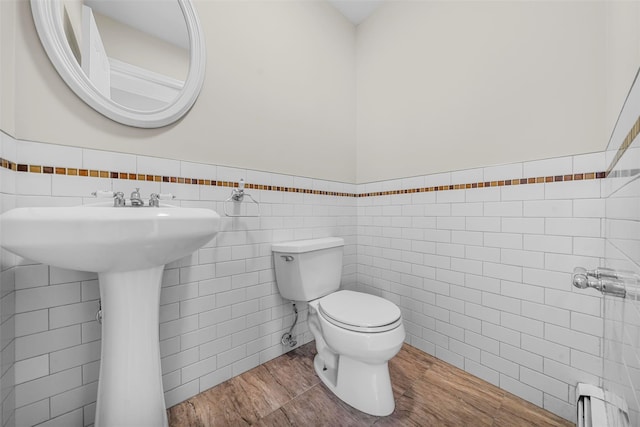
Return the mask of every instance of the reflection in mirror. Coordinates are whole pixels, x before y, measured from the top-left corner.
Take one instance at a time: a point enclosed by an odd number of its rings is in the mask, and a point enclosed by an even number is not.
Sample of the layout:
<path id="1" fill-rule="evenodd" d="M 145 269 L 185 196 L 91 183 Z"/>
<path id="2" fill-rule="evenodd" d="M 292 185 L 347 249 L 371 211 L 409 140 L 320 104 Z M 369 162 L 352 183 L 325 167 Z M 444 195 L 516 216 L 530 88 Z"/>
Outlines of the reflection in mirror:
<path id="1" fill-rule="evenodd" d="M 116 103 L 128 108 L 141 111 L 158 110 L 170 104 L 179 96 L 189 71 L 189 37 L 184 16 L 177 0 L 146 0 L 142 1 L 104 0 L 62 0 L 62 26 L 70 49 L 85 75 L 99 93 Z"/>
<path id="2" fill-rule="evenodd" d="M 203 32 L 195 9 L 189 0 L 31 0 L 32 15 L 41 42 L 51 62 L 60 76 L 76 95 L 98 112 L 119 123 L 142 128 L 158 128 L 174 123 L 189 111 L 199 96 L 205 76 L 206 56 Z M 156 24 L 155 30 L 149 28 L 146 24 Z"/>

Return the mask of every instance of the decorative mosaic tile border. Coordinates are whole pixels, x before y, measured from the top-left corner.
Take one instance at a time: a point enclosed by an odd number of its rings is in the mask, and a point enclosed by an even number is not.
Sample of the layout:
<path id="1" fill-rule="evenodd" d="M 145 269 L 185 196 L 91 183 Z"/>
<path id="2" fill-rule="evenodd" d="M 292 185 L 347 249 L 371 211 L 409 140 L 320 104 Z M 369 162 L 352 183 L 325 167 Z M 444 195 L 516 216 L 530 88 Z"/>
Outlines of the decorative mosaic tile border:
<path id="1" fill-rule="evenodd" d="M 497 187 L 504 186 L 559 182 L 576 181 L 582 180 L 601 179 L 606 177 L 606 172 L 593 172 L 589 173 L 585 173 L 529 178 L 517 178 L 508 180 L 490 181 L 473 183 L 450 185 L 429 187 L 401 190 L 395 190 L 380 192 L 366 193 L 358 194 L 358 197 L 366 197 L 428 192 L 478 188 Z"/>
<path id="2" fill-rule="evenodd" d="M 431 192 L 520 185 L 600 179 L 607 177 L 607 172 L 591 172 L 564 175 L 521 178 L 450 185 L 415 188 L 410 189 L 363 193 L 359 194 L 297 188 L 246 183 L 244 188 L 260 190 L 288 192 L 346 197 L 369 197 Z M 35 165 L 19 164 L 0 158 L 1 167 L 20 172 L 103 178 L 158 182 L 166 182 L 184 184 L 226 187 L 238 187 L 238 182 L 222 181 L 208 179 L 164 176 L 108 171 Z"/>
<path id="3" fill-rule="evenodd" d="M 134 180 L 141 181 L 186 184 L 211 186 L 226 187 L 238 187 L 238 182 L 224 181 L 209 179 L 153 175 L 87 169 L 59 167 L 35 165 L 19 164 L 0 158 L 0 163 L 1 167 L 15 171 L 20 172 L 43 174 L 50 174 L 87 177 Z M 356 195 L 352 193 L 348 193 L 327 191 L 268 185 L 245 183 L 245 189 L 251 189 L 271 191 L 291 192 L 308 194 L 350 197 L 355 197 Z"/>
<path id="4" fill-rule="evenodd" d="M 612 172 L 614 168 L 638 135 L 640 134 L 640 115 L 628 133 L 607 170 L 607 177 Z"/>

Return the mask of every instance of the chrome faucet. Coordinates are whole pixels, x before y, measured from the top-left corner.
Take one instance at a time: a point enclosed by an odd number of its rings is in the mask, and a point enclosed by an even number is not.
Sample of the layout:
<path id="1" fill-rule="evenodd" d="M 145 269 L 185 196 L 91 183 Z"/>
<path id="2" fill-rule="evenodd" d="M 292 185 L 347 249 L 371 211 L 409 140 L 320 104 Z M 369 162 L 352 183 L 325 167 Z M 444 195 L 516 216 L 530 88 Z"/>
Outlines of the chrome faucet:
<path id="1" fill-rule="evenodd" d="M 151 193 L 150 195 L 149 204 L 150 207 L 159 207 L 160 204 L 159 199 L 159 194 L 155 193 Z"/>
<path id="2" fill-rule="evenodd" d="M 136 207 L 144 206 L 143 205 L 144 203 L 140 195 L 139 188 L 135 188 L 137 189 L 131 193 L 130 202 L 131 200 L 131 206 Z"/>
<path id="3" fill-rule="evenodd" d="M 125 206 L 125 202 L 124 193 L 122 192 L 117 192 L 113 194 L 114 200 L 114 207 L 123 207 Z"/>

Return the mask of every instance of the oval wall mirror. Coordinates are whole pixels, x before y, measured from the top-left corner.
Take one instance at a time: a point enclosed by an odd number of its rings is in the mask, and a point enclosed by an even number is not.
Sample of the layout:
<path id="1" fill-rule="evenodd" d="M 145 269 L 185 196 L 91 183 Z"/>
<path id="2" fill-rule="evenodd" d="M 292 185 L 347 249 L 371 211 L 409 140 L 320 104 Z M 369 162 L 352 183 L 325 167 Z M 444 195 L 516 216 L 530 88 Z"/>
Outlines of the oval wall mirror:
<path id="1" fill-rule="evenodd" d="M 32 14 L 40 40 L 52 64 L 69 87 L 92 108 L 114 121 L 127 125 L 144 128 L 156 128 L 171 124 L 186 114 L 196 101 L 204 80 L 206 55 L 202 30 L 195 9 L 189 0 L 31 0 Z"/>

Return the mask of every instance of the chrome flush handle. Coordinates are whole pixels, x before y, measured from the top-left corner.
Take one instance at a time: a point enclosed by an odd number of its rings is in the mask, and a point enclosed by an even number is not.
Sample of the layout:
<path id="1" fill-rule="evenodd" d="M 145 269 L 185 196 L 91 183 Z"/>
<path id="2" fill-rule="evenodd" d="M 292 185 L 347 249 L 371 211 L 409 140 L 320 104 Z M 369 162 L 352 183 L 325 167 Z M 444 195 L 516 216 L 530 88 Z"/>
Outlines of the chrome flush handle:
<path id="1" fill-rule="evenodd" d="M 294 261 L 294 257 L 289 255 L 282 255 L 281 258 L 283 258 L 286 262 L 290 262 Z"/>

